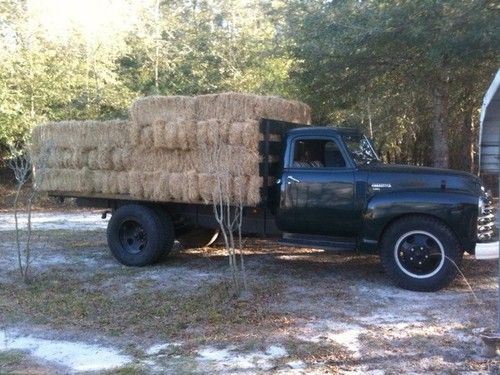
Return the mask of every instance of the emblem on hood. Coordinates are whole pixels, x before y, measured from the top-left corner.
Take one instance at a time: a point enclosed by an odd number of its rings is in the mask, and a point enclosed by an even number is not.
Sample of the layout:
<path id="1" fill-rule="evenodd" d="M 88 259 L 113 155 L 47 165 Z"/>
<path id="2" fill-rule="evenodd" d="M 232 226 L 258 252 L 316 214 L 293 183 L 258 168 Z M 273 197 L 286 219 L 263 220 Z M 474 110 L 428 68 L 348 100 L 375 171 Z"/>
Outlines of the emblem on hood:
<path id="1" fill-rule="evenodd" d="M 378 191 L 382 188 L 390 188 L 393 186 L 389 183 L 372 183 L 371 186 L 373 190 L 378 190 Z"/>

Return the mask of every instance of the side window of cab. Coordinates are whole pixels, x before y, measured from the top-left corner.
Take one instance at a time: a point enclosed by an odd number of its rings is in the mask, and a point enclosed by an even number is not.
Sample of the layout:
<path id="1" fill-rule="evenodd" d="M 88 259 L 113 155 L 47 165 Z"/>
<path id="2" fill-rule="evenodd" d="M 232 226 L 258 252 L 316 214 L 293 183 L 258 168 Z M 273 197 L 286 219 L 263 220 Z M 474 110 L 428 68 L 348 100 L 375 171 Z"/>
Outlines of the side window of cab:
<path id="1" fill-rule="evenodd" d="M 336 141 L 331 139 L 298 139 L 294 141 L 292 168 L 346 168 L 346 162 Z"/>

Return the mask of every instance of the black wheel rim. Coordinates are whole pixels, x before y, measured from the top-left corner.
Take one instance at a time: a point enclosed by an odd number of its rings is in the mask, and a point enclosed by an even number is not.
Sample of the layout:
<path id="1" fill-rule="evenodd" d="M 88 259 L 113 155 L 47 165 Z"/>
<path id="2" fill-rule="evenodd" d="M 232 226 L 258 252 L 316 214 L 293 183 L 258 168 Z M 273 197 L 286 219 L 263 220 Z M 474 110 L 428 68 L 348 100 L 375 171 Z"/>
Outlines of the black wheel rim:
<path id="1" fill-rule="evenodd" d="M 143 251 L 147 245 L 147 234 L 142 227 L 137 221 L 133 220 L 126 220 L 121 223 L 119 231 L 119 238 L 122 248 L 128 253 L 133 254 L 137 254 Z"/>
<path id="2" fill-rule="evenodd" d="M 420 278 L 426 278 L 434 276 L 443 266 L 445 257 L 443 245 L 436 237 L 429 233 L 424 231 L 414 231 L 405 234 L 399 238 L 395 246 L 395 258 L 396 262 L 402 271 L 411 277 Z"/>

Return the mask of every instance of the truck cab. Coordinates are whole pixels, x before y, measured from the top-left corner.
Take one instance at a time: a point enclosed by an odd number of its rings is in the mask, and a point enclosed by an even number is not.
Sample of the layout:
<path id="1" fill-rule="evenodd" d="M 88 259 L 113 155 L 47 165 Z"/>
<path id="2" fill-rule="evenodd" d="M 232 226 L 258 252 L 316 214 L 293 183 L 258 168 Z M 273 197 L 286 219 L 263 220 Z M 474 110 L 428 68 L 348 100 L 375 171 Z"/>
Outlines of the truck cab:
<path id="1" fill-rule="evenodd" d="M 349 142 L 365 141 L 367 155 L 374 160 L 378 160 L 368 140 L 356 131 L 350 130 L 335 130 L 331 128 L 301 128 L 290 131 L 286 136 L 285 142 L 286 146 L 283 158 L 283 171 L 278 181 L 279 187 L 279 209 L 276 218 L 276 222 L 279 228 L 285 232 L 325 235 L 344 237 L 356 236 L 362 225 L 362 214 L 364 194 L 363 188 L 367 180 L 365 172 L 358 170 L 356 165 L 343 138 Z"/>
<path id="2" fill-rule="evenodd" d="M 281 172 L 277 181 L 276 224 L 283 233 L 283 243 L 293 245 L 307 245 L 335 249 L 355 249 L 359 251 L 380 254 L 384 267 L 391 278 L 406 289 L 427 291 L 441 288 L 453 279 L 461 262 L 464 251 L 479 257 L 496 257 L 499 250 L 494 223 L 494 211 L 491 201 L 482 188 L 478 178 L 468 173 L 443 169 L 385 164 L 380 161 L 370 141 L 358 130 L 323 127 L 305 127 L 289 131 L 284 137 L 284 147 Z"/>

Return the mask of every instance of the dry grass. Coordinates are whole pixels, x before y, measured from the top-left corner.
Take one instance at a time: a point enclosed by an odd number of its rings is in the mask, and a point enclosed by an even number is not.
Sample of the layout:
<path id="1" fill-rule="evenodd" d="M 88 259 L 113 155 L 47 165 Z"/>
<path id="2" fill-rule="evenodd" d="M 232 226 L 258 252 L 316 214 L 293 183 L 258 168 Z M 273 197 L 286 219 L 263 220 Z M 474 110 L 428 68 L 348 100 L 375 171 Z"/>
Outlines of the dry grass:
<path id="1" fill-rule="evenodd" d="M 263 350 L 272 344 L 285 347 L 288 357 L 275 361 L 278 370 L 287 372 L 286 360 L 302 360 L 306 367 L 305 372 L 327 372 L 385 370 L 390 373 L 427 372 L 449 373 L 475 371 L 496 373 L 499 361 L 482 358 L 475 328 L 494 326 L 496 291 L 496 262 L 475 262 L 466 258 L 463 270 L 482 302 L 479 306 L 468 293 L 465 283 L 458 279 L 449 289 L 433 294 L 409 292 L 393 287 L 382 272 L 377 257 L 355 257 L 335 256 L 318 250 L 280 247 L 271 241 L 248 239 L 245 251 L 251 294 L 249 300 L 235 300 L 229 296 L 226 282 L 227 266 L 223 248 L 196 249 L 172 255 L 162 263 L 153 267 L 131 268 L 121 266 L 112 258 L 106 246 L 104 231 L 58 231 L 36 232 L 34 238 L 34 282 L 26 287 L 17 283 L 14 260 L 10 271 L 11 244 L 14 239 L 14 232 L 2 232 L 0 259 L 3 271 L 0 276 L 0 325 L 7 327 L 25 327 L 28 322 L 49 335 L 72 334 L 72 340 L 83 341 L 105 337 L 108 345 L 124 346 L 134 342 L 129 351 L 136 358 L 144 358 L 144 349 L 153 344 L 179 342 L 183 345 L 175 353 L 168 351 L 164 357 L 147 357 L 169 368 L 176 357 L 186 366 L 196 361 L 198 350 L 207 346 L 221 348 L 235 347 L 237 354 Z M 359 342 L 361 357 L 356 357 L 348 346 L 332 339 L 336 333 Z M 6 357 L 13 369 L 23 368 L 15 358 Z M 140 373 L 141 368 L 132 366 L 121 370 L 125 373 Z"/>
<path id="2" fill-rule="evenodd" d="M 140 270 L 122 267 L 114 267 L 112 273 L 115 280 L 129 280 L 134 287 L 130 292 L 124 293 L 123 286 L 110 281 L 110 271 L 97 271 L 90 275 L 80 273 L 78 262 L 73 265 L 52 266 L 50 270 L 39 272 L 29 285 L 0 283 L 0 304 L 2 308 L 1 324 L 12 325 L 19 321 L 28 320 L 33 324 L 61 329 L 65 327 L 71 327 L 82 331 L 93 330 L 109 336 L 124 335 L 131 337 L 142 336 L 156 340 L 191 339 L 194 331 L 203 331 L 205 335 L 196 337 L 196 342 L 201 343 L 214 339 L 229 343 L 233 339 L 248 337 L 248 325 L 252 324 L 253 330 L 251 336 L 257 336 L 270 329 L 277 329 L 279 324 L 283 322 L 283 314 L 271 313 L 265 306 L 272 302 L 271 295 L 280 295 L 283 286 L 280 282 L 252 283 L 253 299 L 247 302 L 235 300 L 231 297 L 228 282 L 218 279 L 203 286 L 197 286 L 190 290 L 154 287 L 155 282 L 140 279 Z M 87 239 L 70 241 L 67 245 L 73 247 L 75 254 L 93 245 L 94 240 Z M 60 242 L 64 241 L 64 232 L 51 231 L 52 238 L 61 235 Z M 15 279 L 13 272 L 10 276 Z"/>

